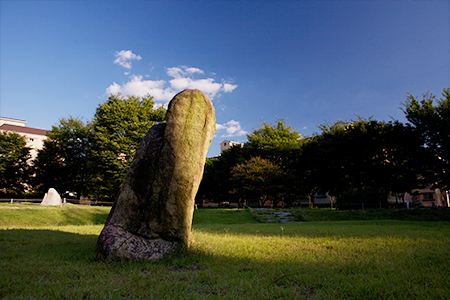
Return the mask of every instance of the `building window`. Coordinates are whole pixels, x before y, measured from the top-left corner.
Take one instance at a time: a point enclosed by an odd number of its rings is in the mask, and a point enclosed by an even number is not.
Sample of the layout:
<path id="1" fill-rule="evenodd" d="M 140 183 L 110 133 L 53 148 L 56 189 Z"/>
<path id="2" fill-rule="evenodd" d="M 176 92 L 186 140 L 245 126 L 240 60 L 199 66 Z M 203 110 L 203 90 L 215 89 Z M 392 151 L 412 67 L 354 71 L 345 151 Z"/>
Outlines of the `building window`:
<path id="1" fill-rule="evenodd" d="M 433 198 L 433 194 L 431 193 L 424 193 L 423 196 L 423 201 L 431 201 L 435 200 Z"/>

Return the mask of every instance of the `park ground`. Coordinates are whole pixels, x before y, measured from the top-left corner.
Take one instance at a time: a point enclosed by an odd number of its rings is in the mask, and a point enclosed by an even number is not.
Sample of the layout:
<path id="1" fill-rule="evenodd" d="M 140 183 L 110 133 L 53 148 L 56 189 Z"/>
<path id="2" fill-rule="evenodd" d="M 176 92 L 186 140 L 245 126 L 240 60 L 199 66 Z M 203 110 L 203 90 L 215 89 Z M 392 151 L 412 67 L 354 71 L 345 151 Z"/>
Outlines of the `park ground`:
<path id="1" fill-rule="evenodd" d="M 450 299 L 450 210 L 419 210 L 407 211 L 371 210 L 365 211 L 295 210 L 296 223 L 281 223 L 275 218 L 268 223 L 261 222 L 262 218 L 249 210 L 201 209 L 195 211 L 192 232 L 192 242 L 188 250 L 157 261 L 99 261 L 95 259 L 95 245 L 110 208 L 70 205 L 63 209 L 57 208 L 38 209 L 36 205 L 15 205 L 0 207 L 0 299 L 7 299 L 391 299 Z"/>

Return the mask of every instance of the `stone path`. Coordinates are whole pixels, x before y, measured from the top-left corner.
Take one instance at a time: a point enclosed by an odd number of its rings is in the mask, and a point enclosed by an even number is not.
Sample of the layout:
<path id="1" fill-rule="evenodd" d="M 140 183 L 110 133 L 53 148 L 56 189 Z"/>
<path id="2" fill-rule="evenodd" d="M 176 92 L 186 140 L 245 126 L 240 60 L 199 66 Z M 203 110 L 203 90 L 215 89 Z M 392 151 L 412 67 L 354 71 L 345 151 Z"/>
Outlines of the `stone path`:
<path id="1" fill-rule="evenodd" d="M 292 212 L 292 211 L 287 210 L 283 210 L 283 211 L 266 208 L 250 208 L 252 214 L 256 216 L 261 222 L 266 223 L 295 223 L 299 222 L 295 216 Z"/>

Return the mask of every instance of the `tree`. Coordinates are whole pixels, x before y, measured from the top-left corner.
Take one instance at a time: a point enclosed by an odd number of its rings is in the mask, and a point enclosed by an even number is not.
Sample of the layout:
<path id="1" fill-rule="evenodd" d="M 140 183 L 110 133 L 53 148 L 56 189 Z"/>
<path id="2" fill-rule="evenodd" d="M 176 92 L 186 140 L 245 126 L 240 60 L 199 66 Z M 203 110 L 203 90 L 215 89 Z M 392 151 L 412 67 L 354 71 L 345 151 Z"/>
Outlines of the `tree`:
<path id="1" fill-rule="evenodd" d="M 259 199 L 261 206 L 266 200 L 270 200 L 273 203 L 282 192 L 284 188 L 282 188 L 284 176 L 283 172 L 279 166 L 267 160 L 258 157 L 254 157 L 243 163 L 239 164 L 232 168 L 231 175 L 231 179 L 234 184 L 235 188 L 232 193 L 237 194 L 241 200 Z"/>
<path id="2" fill-rule="evenodd" d="M 345 201 L 345 195 L 355 194 L 360 195 L 364 194 L 379 195 L 371 198 L 378 202 L 380 197 L 386 201 L 388 193 L 392 191 L 409 191 L 417 185 L 418 167 L 416 159 L 419 143 L 410 126 L 406 126 L 399 122 L 380 122 L 372 119 L 366 120 L 359 118 L 350 122 L 339 121 L 333 124 L 326 123 L 320 126 L 323 134 L 314 136 L 302 147 L 297 171 L 301 174 L 302 183 L 309 192 L 310 198 L 316 191 L 326 191 L 332 196 L 336 196 L 341 201 Z M 359 201 L 367 201 L 366 198 Z"/>
<path id="3" fill-rule="evenodd" d="M 406 118 L 412 125 L 417 135 L 421 138 L 424 161 L 424 183 L 432 185 L 432 188 L 440 188 L 444 190 L 449 189 L 450 180 L 449 178 L 450 170 L 449 166 L 450 156 L 450 88 L 443 88 L 442 99 L 436 99 L 436 96 L 428 92 L 422 95 L 422 99 L 420 101 L 410 94 L 407 95 L 407 99 L 403 104 L 405 108 L 404 111 Z"/>
<path id="4" fill-rule="evenodd" d="M 197 195 L 198 201 L 205 200 L 213 202 L 218 202 L 229 201 L 233 198 L 240 198 L 231 193 L 233 189 L 231 178 L 231 169 L 238 164 L 246 161 L 250 156 L 246 148 L 239 145 L 235 145 L 224 151 L 220 156 L 213 158 L 206 159 L 203 177 Z"/>
<path id="5" fill-rule="evenodd" d="M 70 116 L 66 119 L 60 118 L 60 124 L 52 127 L 52 131 L 47 134 L 47 138 L 44 142 L 44 147 L 39 152 L 34 164 L 36 175 L 33 180 L 35 184 L 41 192 L 45 192 L 50 188 L 55 188 L 59 193 L 70 192 L 74 192 L 78 198 L 87 193 L 87 184 L 90 180 L 89 165 L 88 167 L 91 150 L 92 132 L 92 127 L 90 123 L 84 123 L 81 119 Z"/>
<path id="6" fill-rule="evenodd" d="M 287 195 L 286 200 L 295 198 L 290 196 L 298 195 L 301 189 L 299 185 L 299 178 L 296 177 L 297 173 L 295 170 L 297 163 L 300 150 L 302 145 L 307 140 L 293 128 L 286 123 L 284 119 L 278 119 L 276 125 L 263 122 L 261 127 L 255 130 L 247 136 L 249 142 L 243 147 L 248 149 L 249 153 L 254 157 L 258 156 L 264 159 L 266 159 L 278 165 L 286 175 L 284 189 L 284 194 Z"/>
<path id="7" fill-rule="evenodd" d="M 117 95 L 111 95 L 106 102 L 100 104 L 96 111 L 93 122 L 93 128 L 94 136 L 92 146 L 92 162 L 91 167 L 94 174 L 89 192 L 90 197 L 101 199 L 106 199 L 113 200 L 120 187 L 123 179 L 130 165 L 136 149 L 150 128 L 157 122 L 163 122 L 165 119 L 166 109 L 163 107 L 155 108 L 155 103 L 150 95 L 143 97 L 128 96 L 125 98 L 119 94 Z"/>
<path id="8" fill-rule="evenodd" d="M 270 123 L 263 122 L 261 127 L 253 131 L 251 134 L 247 135 L 248 142 L 247 146 L 250 152 L 251 151 L 253 156 L 259 156 L 281 165 L 288 165 L 293 157 L 295 151 L 299 149 L 301 145 L 300 141 L 303 140 L 303 136 L 299 134 L 296 130 L 285 123 L 285 120 L 279 118 L 276 125 L 268 124 Z"/>
<path id="9" fill-rule="evenodd" d="M 16 133 L 0 132 L 0 192 L 10 195 L 17 195 L 26 192 L 29 186 L 27 184 L 30 174 L 30 168 L 28 162 L 30 156 L 29 152 L 30 148 L 26 147 L 26 142 L 23 136 Z"/>
<path id="10" fill-rule="evenodd" d="M 300 194 L 307 195 L 309 207 L 314 207 L 314 197 L 317 192 L 328 192 L 330 196 L 335 197 L 345 188 L 345 183 L 348 183 L 348 178 L 347 171 L 344 166 L 348 167 L 351 166 L 347 163 L 348 153 L 346 142 L 346 131 L 349 126 L 349 122 L 338 121 L 334 123 L 326 123 L 318 126 L 322 132 L 321 134 L 314 133 L 311 137 L 304 139 L 295 162 L 294 172 L 299 183 L 299 190 Z"/>

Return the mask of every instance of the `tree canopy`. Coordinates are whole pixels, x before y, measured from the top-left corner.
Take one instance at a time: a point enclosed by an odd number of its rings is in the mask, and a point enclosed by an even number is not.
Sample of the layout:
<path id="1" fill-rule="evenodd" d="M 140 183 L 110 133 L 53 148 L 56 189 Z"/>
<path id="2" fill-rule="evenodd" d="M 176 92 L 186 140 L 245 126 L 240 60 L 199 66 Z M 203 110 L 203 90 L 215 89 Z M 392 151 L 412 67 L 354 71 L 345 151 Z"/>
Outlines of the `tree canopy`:
<path id="1" fill-rule="evenodd" d="M 30 156 L 29 152 L 30 148 L 26 146 L 26 142 L 23 136 L 16 133 L 8 132 L 0 132 L 0 191 L 7 195 L 22 194 L 28 189 L 28 182 L 30 174 L 30 169 L 28 163 Z"/>
<path id="2" fill-rule="evenodd" d="M 428 92 L 422 95 L 422 99 L 420 101 L 410 94 L 407 95 L 407 99 L 403 104 L 405 108 L 404 111 L 406 118 L 412 125 L 416 133 L 421 139 L 424 157 L 427 157 L 424 166 L 424 184 L 431 184 L 433 188 L 449 189 L 449 178 L 450 170 L 449 165 L 450 157 L 450 88 L 444 88 L 442 94 L 442 98 L 437 99 L 436 96 Z"/>
<path id="3" fill-rule="evenodd" d="M 286 123 L 284 119 L 278 119 L 276 125 L 273 125 L 266 122 L 262 122 L 261 127 L 255 130 L 251 133 L 247 135 L 248 142 L 246 145 L 253 156 L 259 156 L 274 162 L 285 165 L 289 164 L 292 157 L 299 148 L 304 137 L 297 132 L 296 130 Z"/>
<path id="4" fill-rule="evenodd" d="M 240 145 L 236 145 L 223 152 L 220 156 L 206 159 L 203 177 L 197 195 L 197 201 L 203 200 L 203 199 L 208 201 L 212 200 L 219 202 L 230 201 L 233 197 L 232 192 L 231 171 L 233 167 L 240 163 L 244 162 L 250 158 L 250 156 L 246 148 L 242 148 Z"/>
<path id="5" fill-rule="evenodd" d="M 35 184 L 42 193 L 46 192 L 50 188 L 55 188 L 59 193 L 74 192 L 78 199 L 79 197 L 87 192 L 87 186 L 90 180 L 90 176 L 89 161 L 91 152 L 92 132 L 92 127 L 90 123 L 84 123 L 82 119 L 70 116 L 67 118 L 60 118 L 58 126 L 53 126 L 51 131 L 47 133 L 47 139 L 44 140 L 44 147 L 38 153 L 38 155 L 34 162 L 36 176 L 33 180 Z"/>
<path id="6" fill-rule="evenodd" d="M 283 193 L 283 184 L 285 175 L 278 165 L 259 157 L 253 157 L 247 161 L 239 164 L 232 168 L 231 174 L 231 178 L 234 188 L 232 193 L 237 195 L 240 200 L 258 199 L 260 201 L 268 200 L 274 202 L 279 195 Z"/>
<path id="7" fill-rule="evenodd" d="M 166 109 L 163 107 L 156 107 L 152 97 L 148 95 L 144 97 L 129 96 L 125 97 L 119 95 L 111 95 L 105 103 L 100 104 L 96 111 L 92 124 L 93 129 L 92 156 L 92 163 L 90 167 L 93 173 L 92 184 L 89 190 L 89 196 L 101 199 L 113 199 L 120 188 L 123 179 L 130 165 L 136 149 L 148 131 L 154 124 L 165 120 Z"/>
<path id="8" fill-rule="evenodd" d="M 423 94 L 421 100 L 408 94 L 403 109 L 408 123 L 404 124 L 395 120 L 387 122 L 360 118 L 348 121 L 327 122 L 318 126 L 321 132 L 305 138 L 282 119 L 277 119 L 275 124 L 264 122 L 247 136 L 248 141 L 242 146 L 232 147 L 217 157 L 206 160 L 203 178 L 197 196 L 197 201 L 206 200 L 219 202 L 237 199 L 244 201 L 257 198 L 261 200 L 298 199 L 300 195 L 307 196 L 312 204 L 313 196 L 316 192 L 328 193 L 338 199 L 338 203 L 344 201 L 357 201 L 361 198 L 386 201 L 388 192 L 403 194 L 424 185 L 446 190 L 449 186 L 450 120 L 450 89 L 444 89 L 440 99 L 430 93 Z M 35 178 L 30 182 L 42 192 L 53 186 L 60 192 L 70 191 L 93 199 L 113 200 L 131 163 L 136 149 L 149 129 L 157 122 L 165 122 L 166 108 L 156 105 L 151 96 L 138 97 L 113 95 L 98 106 L 93 120 L 85 123 L 79 118 L 60 119 L 60 123 L 53 128 L 34 162 Z M 0 133 L 0 190 L 12 192 L 23 192 L 30 186 L 26 184 L 30 174 L 29 151 L 23 138 L 15 134 Z"/>
<path id="9" fill-rule="evenodd" d="M 417 161 L 419 142 L 410 126 L 406 126 L 399 122 L 382 122 L 371 119 L 367 120 L 359 118 L 348 122 L 339 121 L 334 124 L 324 124 L 320 126 L 322 134 L 314 137 L 302 148 L 301 163 L 299 170 L 303 170 L 303 179 L 309 189 L 327 191 L 334 196 L 342 196 L 343 193 L 353 189 L 365 189 L 378 191 L 385 200 L 390 191 L 409 191 L 417 186 L 418 170 Z"/>

